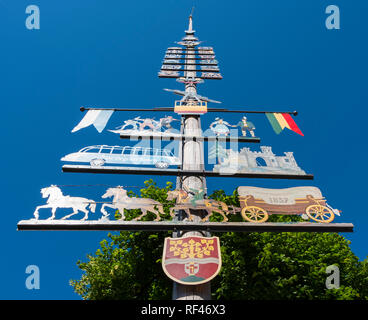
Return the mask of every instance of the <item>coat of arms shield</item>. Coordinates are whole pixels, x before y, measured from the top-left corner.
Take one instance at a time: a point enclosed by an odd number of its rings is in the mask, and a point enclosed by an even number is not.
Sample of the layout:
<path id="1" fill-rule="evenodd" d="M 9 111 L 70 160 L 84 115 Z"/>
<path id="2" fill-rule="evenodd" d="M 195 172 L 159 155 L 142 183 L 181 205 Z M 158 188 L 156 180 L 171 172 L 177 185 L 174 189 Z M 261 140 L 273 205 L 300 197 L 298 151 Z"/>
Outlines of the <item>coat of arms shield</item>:
<path id="1" fill-rule="evenodd" d="M 190 237 L 176 238 L 165 237 L 164 248 L 162 262 L 163 269 L 166 275 L 174 281 L 186 285 L 198 285 L 209 281 L 215 277 L 219 272 L 221 267 L 221 256 L 219 238 L 217 237 L 211 237 L 189 236 Z"/>

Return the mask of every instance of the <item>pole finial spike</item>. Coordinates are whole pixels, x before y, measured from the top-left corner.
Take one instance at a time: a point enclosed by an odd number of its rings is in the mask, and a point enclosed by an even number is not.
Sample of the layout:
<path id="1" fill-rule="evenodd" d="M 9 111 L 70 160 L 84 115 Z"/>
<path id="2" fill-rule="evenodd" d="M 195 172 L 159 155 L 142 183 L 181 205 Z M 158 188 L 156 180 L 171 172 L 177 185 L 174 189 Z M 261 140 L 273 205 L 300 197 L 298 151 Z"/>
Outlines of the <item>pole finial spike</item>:
<path id="1" fill-rule="evenodd" d="M 192 14 L 189 16 L 189 21 L 188 32 L 192 32 L 193 31 L 193 27 Z"/>
<path id="2" fill-rule="evenodd" d="M 194 10 L 195 7 L 193 6 L 191 10 L 190 17 L 192 17 Z"/>

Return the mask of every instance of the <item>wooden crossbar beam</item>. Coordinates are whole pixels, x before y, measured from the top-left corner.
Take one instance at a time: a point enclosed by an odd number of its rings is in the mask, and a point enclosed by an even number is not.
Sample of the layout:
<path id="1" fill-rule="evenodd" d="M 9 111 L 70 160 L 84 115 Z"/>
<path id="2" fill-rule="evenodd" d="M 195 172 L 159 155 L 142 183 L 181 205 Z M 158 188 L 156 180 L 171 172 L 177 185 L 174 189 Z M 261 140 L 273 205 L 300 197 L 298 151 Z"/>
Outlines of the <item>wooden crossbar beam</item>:
<path id="1" fill-rule="evenodd" d="M 198 231 L 221 232 L 353 232 L 354 225 L 350 223 L 331 223 L 327 224 L 321 223 L 299 222 L 293 223 L 274 223 L 268 222 L 262 223 L 240 222 L 205 222 L 199 223 L 178 221 L 180 222 L 164 221 L 155 222 L 153 221 L 120 221 L 98 220 L 93 221 L 65 220 L 34 220 L 23 220 L 18 222 L 17 227 L 19 231 L 32 230 L 43 230 L 88 231 L 150 231 L 154 232 L 159 231 Z"/>
<path id="2" fill-rule="evenodd" d="M 210 171 L 194 171 L 175 169 L 164 169 L 137 167 L 102 166 L 76 165 L 65 165 L 61 167 L 63 172 L 92 173 L 119 174 L 149 175 L 174 176 L 194 176 L 217 177 L 242 178 L 255 178 L 278 179 L 312 180 L 313 180 L 314 176 L 310 174 L 300 175 L 282 174 L 260 173 L 242 173 L 228 174 Z"/>

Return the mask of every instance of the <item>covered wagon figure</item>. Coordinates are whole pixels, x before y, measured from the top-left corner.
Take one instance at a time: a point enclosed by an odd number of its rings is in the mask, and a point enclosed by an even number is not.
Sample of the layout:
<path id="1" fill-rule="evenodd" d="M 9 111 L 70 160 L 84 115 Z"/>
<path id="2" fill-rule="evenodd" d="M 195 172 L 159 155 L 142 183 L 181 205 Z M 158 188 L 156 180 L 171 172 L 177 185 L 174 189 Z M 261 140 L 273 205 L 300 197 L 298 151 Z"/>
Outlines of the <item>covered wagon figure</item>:
<path id="1" fill-rule="evenodd" d="M 327 203 L 320 190 L 316 187 L 304 186 L 306 187 L 297 187 L 282 189 L 269 189 L 256 187 L 242 186 L 238 188 L 239 199 L 241 207 L 241 215 L 245 220 L 258 223 L 267 221 L 270 214 L 297 215 L 301 215 L 304 220 L 312 219 L 317 222 L 326 223 L 333 221 L 335 215 L 340 215 L 339 210 L 331 208 Z"/>

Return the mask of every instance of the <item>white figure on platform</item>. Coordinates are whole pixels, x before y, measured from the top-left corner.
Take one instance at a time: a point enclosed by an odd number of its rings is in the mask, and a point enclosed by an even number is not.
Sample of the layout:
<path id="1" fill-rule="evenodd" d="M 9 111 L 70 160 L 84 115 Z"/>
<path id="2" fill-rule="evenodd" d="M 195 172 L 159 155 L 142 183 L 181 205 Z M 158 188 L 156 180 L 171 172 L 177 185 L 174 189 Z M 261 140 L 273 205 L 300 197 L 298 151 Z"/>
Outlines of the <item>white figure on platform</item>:
<path id="1" fill-rule="evenodd" d="M 214 123 L 213 121 L 210 125 L 210 129 L 216 134 L 216 136 L 222 135 L 222 134 L 226 136 L 230 133 L 230 131 L 228 127 L 234 127 L 231 125 L 222 119 L 223 118 L 216 117 Z"/>
<path id="2" fill-rule="evenodd" d="M 34 216 L 37 221 L 39 218 L 39 209 L 46 208 L 51 208 L 52 214 L 53 215 L 46 220 L 52 220 L 55 218 L 56 208 L 73 208 L 73 213 L 69 214 L 60 219 L 66 219 L 76 214 L 81 211 L 86 215 L 80 220 L 84 220 L 88 219 L 89 210 L 87 209 L 88 205 L 91 211 L 91 212 L 95 213 L 96 204 L 93 200 L 85 199 L 87 198 L 64 196 L 61 191 L 60 188 L 54 185 L 50 185 L 52 186 L 41 189 L 41 193 L 43 198 L 48 198 L 47 203 L 48 204 L 37 206 L 34 212 Z"/>
<path id="3" fill-rule="evenodd" d="M 177 119 L 176 119 L 171 116 L 165 116 L 164 118 L 160 118 L 159 127 L 165 131 L 163 132 L 170 132 L 173 128 L 171 124 L 174 121 L 181 121 Z"/>
<path id="4" fill-rule="evenodd" d="M 136 134 L 153 135 L 172 134 L 176 134 L 172 132 L 174 129 L 172 126 L 172 122 L 177 121 L 181 121 L 170 116 L 166 116 L 163 118 L 161 118 L 157 121 L 152 118 L 146 118 L 142 119 L 139 115 L 138 117 L 124 121 L 124 124 L 115 128 L 115 130 L 108 130 L 111 132 L 115 133 L 128 135 L 129 134 L 133 135 Z"/>
<path id="5" fill-rule="evenodd" d="M 160 127 L 160 122 L 158 121 L 156 121 L 152 118 L 146 118 L 144 119 L 140 119 L 141 122 L 139 126 L 139 130 L 142 131 L 147 127 L 153 131 L 159 131 Z"/>
<path id="6" fill-rule="evenodd" d="M 126 127 L 131 126 L 132 126 L 132 130 L 137 130 L 140 125 L 140 122 L 138 121 L 142 121 L 141 120 L 139 116 L 138 117 L 124 121 L 124 124 L 116 128 L 116 129 L 120 129 L 122 132 Z"/>

